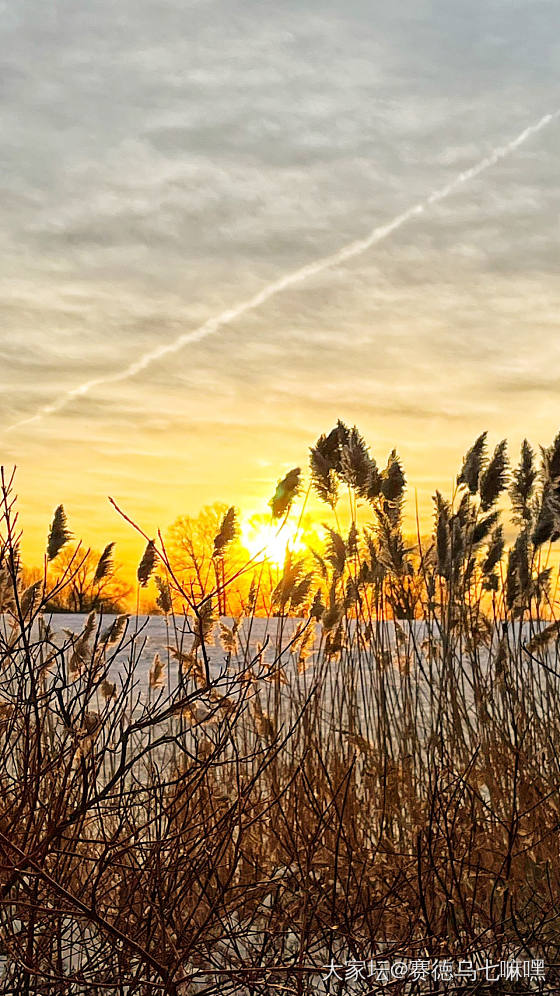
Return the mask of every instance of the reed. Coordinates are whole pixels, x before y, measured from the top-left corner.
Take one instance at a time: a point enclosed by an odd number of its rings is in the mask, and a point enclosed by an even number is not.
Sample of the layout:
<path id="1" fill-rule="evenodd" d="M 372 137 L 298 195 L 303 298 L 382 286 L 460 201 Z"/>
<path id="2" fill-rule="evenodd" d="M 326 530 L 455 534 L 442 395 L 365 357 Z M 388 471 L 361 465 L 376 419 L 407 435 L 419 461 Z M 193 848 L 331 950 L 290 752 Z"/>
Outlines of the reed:
<path id="1" fill-rule="evenodd" d="M 485 433 L 466 454 L 453 495 L 436 494 L 430 538 L 409 539 L 404 522 L 405 472 L 395 451 L 381 471 L 357 429 L 339 423 L 310 450 L 310 482 L 329 514 L 325 546 L 308 559 L 288 555 L 266 619 L 253 617 L 263 564 L 247 564 L 251 593 L 233 619 L 216 612 L 240 572 L 228 570 L 227 549 L 235 534 L 235 510 L 224 513 L 213 548 L 221 569 L 206 573 L 204 589 L 187 585 L 162 539 L 149 540 L 137 573 L 140 587 L 155 575 L 169 643 L 167 664 L 157 655 L 145 690 L 137 682 L 145 632 L 124 616 L 107 626 L 92 612 L 78 634 L 56 639 L 46 606 L 71 582 L 78 563 L 56 564 L 69 535 L 63 510 L 55 513 L 42 579 L 24 588 L 11 477 L 2 476 L 1 586 L 4 610 L 0 640 L 0 937 L 4 993 L 202 994 L 343 993 L 345 985 L 325 976 L 328 963 L 375 957 L 544 959 L 548 974 L 540 992 L 558 992 L 560 877 L 557 859 L 560 823 L 560 653 L 551 547 L 560 531 L 560 436 L 542 453 L 539 467 L 527 441 L 511 475 L 504 441 L 488 457 Z M 395 981 L 392 992 L 533 992 L 530 981 L 521 979 L 500 984 Z M 301 489 L 300 468 L 281 480 L 270 505 L 275 518 L 287 516 Z M 363 994 L 388 991 L 359 976 L 350 991 Z M 100 559 L 108 568 L 112 547 Z"/>

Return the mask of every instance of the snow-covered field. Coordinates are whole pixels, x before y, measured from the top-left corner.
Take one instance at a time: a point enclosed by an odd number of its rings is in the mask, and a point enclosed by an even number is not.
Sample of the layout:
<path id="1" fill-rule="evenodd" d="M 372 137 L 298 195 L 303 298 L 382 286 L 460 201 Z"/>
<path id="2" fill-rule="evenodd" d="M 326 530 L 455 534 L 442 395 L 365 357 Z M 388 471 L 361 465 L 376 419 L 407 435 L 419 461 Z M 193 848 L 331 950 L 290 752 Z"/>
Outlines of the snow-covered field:
<path id="1" fill-rule="evenodd" d="M 320 661 L 324 695 L 334 694 L 343 669 L 351 685 L 354 672 L 356 703 L 359 711 L 366 698 L 371 709 L 373 689 L 381 674 L 384 687 L 392 690 L 397 711 L 401 695 L 415 687 L 415 700 L 426 720 L 426 709 L 441 681 L 449 692 L 452 686 L 469 711 L 474 707 L 472 676 L 473 650 L 465 645 L 455 645 L 442 673 L 442 641 L 435 625 L 429 630 L 425 622 L 384 622 L 378 625 L 373 638 L 366 644 L 353 623 L 348 623 L 343 634 L 344 649 L 341 657 L 336 656 L 326 665 L 324 658 L 325 635 L 320 623 L 314 624 L 313 639 L 307 649 L 305 663 L 298 666 L 299 648 L 298 632 L 307 624 L 305 618 L 253 618 L 242 619 L 229 655 L 221 627 L 231 630 L 232 618 L 223 618 L 215 624 L 205 646 L 212 678 L 222 674 L 234 675 L 253 663 L 265 674 L 267 669 L 283 671 L 291 690 L 305 691 L 309 687 L 315 664 Z M 162 679 L 168 691 L 174 691 L 182 668 L 175 650 L 187 655 L 193 644 L 193 620 L 181 617 L 130 616 L 121 646 L 108 651 L 114 658 L 109 676 L 118 682 L 133 660 L 135 688 L 141 693 L 148 688 L 150 671 L 157 653 L 162 661 Z M 515 686 L 532 690 L 532 697 L 547 712 L 559 700 L 560 682 L 557 640 L 550 640 L 546 650 L 538 650 L 539 661 L 529 650 L 530 641 L 545 624 L 510 624 L 506 632 L 500 623 L 493 631 L 490 642 L 481 643 L 474 653 L 476 663 L 478 696 L 495 693 L 496 665 L 499 645 L 509 644 L 511 660 L 515 661 Z M 87 616 L 74 614 L 55 614 L 48 619 L 54 643 L 62 647 L 71 634 L 82 632 Z M 108 616 L 97 619 L 92 641 L 99 639 L 117 617 Z"/>

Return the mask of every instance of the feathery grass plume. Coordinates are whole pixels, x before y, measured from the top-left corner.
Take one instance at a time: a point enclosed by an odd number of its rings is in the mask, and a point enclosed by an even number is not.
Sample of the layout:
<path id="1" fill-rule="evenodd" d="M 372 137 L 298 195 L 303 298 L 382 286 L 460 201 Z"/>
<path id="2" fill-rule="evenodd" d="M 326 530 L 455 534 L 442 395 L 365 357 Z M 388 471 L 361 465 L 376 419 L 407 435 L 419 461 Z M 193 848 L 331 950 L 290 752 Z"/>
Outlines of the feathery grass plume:
<path id="1" fill-rule="evenodd" d="M 393 449 L 389 455 L 386 467 L 382 473 L 381 478 L 381 492 L 386 501 L 394 504 L 401 501 L 402 499 L 406 481 L 402 466 L 395 449 Z"/>
<path id="2" fill-rule="evenodd" d="M 348 443 L 350 436 L 350 430 L 343 421 L 339 419 L 336 426 L 331 431 L 326 438 L 325 449 L 331 465 L 338 475 L 341 473 L 341 448 Z"/>
<path id="3" fill-rule="evenodd" d="M 555 534 L 557 517 L 555 511 L 552 507 L 546 491 L 542 497 L 540 502 L 535 524 L 532 534 L 532 542 L 535 549 L 547 542 L 551 541 Z"/>
<path id="4" fill-rule="evenodd" d="M 539 633 L 535 635 L 527 645 L 527 649 L 531 652 L 549 645 L 553 640 L 557 639 L 560 633 L 560 620 L 555 620 Z"/>
<path id="5" fill-rule="evenodd" d="M 317 589 L 312 602 L 310 610 L 310 617 L 317 621 L 321 620 L 325 611 L 325 607 L 322 600 L 322 594 L 319 588 Z"/>
<path id="6" fill-rule="evenodd" d="M 397 528 L 401 522 L 406 481 L 402 466 L 395 449 L 393 449 L 388 458 L 387 464 L 381 475 L 382 510 L 389 520 L 393 528 Z"/>
<path id="7" fill-rule="evenodd" d="M 341 623 L 340 623 L 331 631 L 327 632 L 325 640 L 324 650 L 326 659 L 330 661 L 337 659 L 344 648 L 344 636 Z"/>
<path id="8" fill-rule="evenodd" d="M 376 463 L 371 457 L 363 438 L 354 425 L 347 433 L 345 442 L 340 445 L 340 477 L 361 497 L 366 498 L 370 497 L 370 490 L 374 479 L 379 476 Z"/>
<path id="9" fill-rule="evenodd" d="M 370 466 L 369 478 L 367 487 L 367 491 L 365 496 L 370 502 L 374 502 L 381 495 L 382 481 L 382 475 L 378 468 L 377 463 L 372 459 Z"/>
<path id="10" fill-rule="evenodd" d="M 477 562 L 475 556 L 471 555 L 467 555 L 464 561 L 463 571 L 463 575 L 465 586 L 468 587 L 471 583 L 473 579 L 476 566 Z"/>
<path id="11" fill-rule="evenodd" d="M 478 489 L 480 475 L 483 469 L 485 463 L 487 431 L 484 431 L 477 439 L 464 458 L 462 469 L 457 478 L 457 484 L 463 484 L 467 486 L 471 494 L 475 494 Z"/>
<path id="12" fill-rule="evenodd" d="M 47 557 L 49 562 L 55 558 L 62 548 L 71 538 L 72 534 L 67 527 L 67 518 L 62 504 L 56 508 L 49 532 L 47 547 Z"/>
<path id="13" fill-rule="evenodd" d="M 359 581 L 350 576 L 346 577 L 344 601 L 345 608 L 348 610 L 352 609 L 356 605 L 362 605 L 362 599 L 359 588 Z"/>
<path id="14" fill-rule="evenodd" d="M 347 556 L 355 556 L 358 552 L 358 547 L 359 533 L 356 525 L 353 520 L 350 527 L 346 544 Z"/>
<path id="15" fill-rule="evenodd" d="M 305 561 L 301 559 L 293 559 L 291 553 L 287 550 L 282 576 L 272 593 L 271 599 L 273 608 L 278 610 L 283 614 L 290 608 L 294 610 L 300 607 L 306 600 L 313 580 L 313 574 L 305 571 Z"/>
<path id="16" fill-rule="evenodd" d="M 451 520 L 451 559 L 455 577 L 459 576 L 467 549 L 467 530 L 462 520 L 455 513 Z"/>
<path id="17" fill-rule="evenodd" d="M 312 658 L 315 640 L 316 630 L 316 623 L 312 616 L 312 621 L 308 623 L 304 630 L 299 642 L 296 641 L 296 649 L 298 654 L 297 659 L 297 668 L 298 674 L 302 674 L 307 668 Z"/>
<path id="18" fill-rule="evenodd" d="M 117 617 L 102 633 L 100 638 L 100 642 L 105 645 L 113 645 L 119 642 L 123 634 L 129 617 L 125 614 Z"/>
<path id="19" fill-rule="evenodd" d="M 339 577 L 343 574 L 346 563 L 347 549 L 343 538 L 334 529 L 323 523 L 323 527 L 328 534 L 328 540 L 326 546 L 324 559 L 330 564 L 334 574 Z"/>
<path id="20" fill-rule="evenodd" d="M 558 433 L 550 446 L 546 449 L 542 450 L 543 464 L 543 468 L 547 480 L 553 485 L 560 483 L 560 433 Z"/>
<path id="21" fill-rule="evenodd" d="M 379 560 L 387 570 L 393 573 L 398 577 L 410 576 L 413 572 L 413 568 L 409 558 L 412 548 L 406 547 L 400 526 L 394 524 L 389 514 L 378 508 L 377 513 L 378 522 L 377 539 L 377 554 Z"/>
<path id="22" fill-rule="evenodd" d="M 310 551 L 318 566 L 321 577 L 325 580 L 329 579 L 328 578 L 328 568 L 323 557 L 316 551 L 310 547 Z"/>
<path id="23" fill-rule="evenodd" d="M 509 491 L 510 498 L 514 514 L 513 519 L 514 523 L 521 525 L 531 519 L 532 513 L 532 501 L 534 494 L 537 475 L 534 458 L 534 452 L 528 441 L 524 439 L 522 444 L 519 464 L 513 472 L 511 485 Z"/>
<path id="24" fill-rule="evenodd" d="M 470 493 L 466 492 L 460 499 L 459 505 L 454 514 L 453 517 L 460 525 L 461 529 L 466 530 L 471 526 L 476 516 Z"/>
<path id="25" fill-rule="evenodd" d="M 336 474 L 333 468 L 330 467 L 326 459 L 317 447 L 310 449 L 310 458 L 311 480 L 312 486 L 318 497 L 333 508 L 336 504 L 338 496 L 338 483 Z M 325 438 L 321 436 L 319 443 Z"/>
<path id="26" fill-rule="evenodd" d="M 533 544 L 537 547 L 548 541 L 552 541 L 558 538 L 560 525 L 560 432 L 555 438 L 551 446 L 546 449 L 541 448 L 542 459 L 541 466 L 541 474 L 542 484 L 540 498 L 533 535 Z"/>
<path id="27" fill-rule="evenodd" d="M 153 663 L 149 673 L 149 688 L 158 688 L 163 687 L 165 683 L 164 666 L 158 653 L 156 653 L 154 657 Z"/>
<path id="28" fill-rule="evenodd" d="M 168 615 L 172 610 L 172 599 L 170 587 L 168 581 L 157 574 L 155 577 L 155 582 L 158 589 L 158 594 L 156 600 L 156 604 L 165 615 Z"/>
<path id="29" fill-rule="evenodd" d="M 329 589 L 327 604 L 321 619 L 324 633 L 328 633 L 334 629 L 339 623 L 343 613 L 343 604 L 337 598 L 336 579 L 333 579 Z"/>
<path id="30" fill-rule="evenodd" d="M 171 657 L 179 662 L 181 670 L 185 675 L 189 675 L 191 672 L 197 665 L 196 647 L 193 641 L 193 646 L 188 652 L 184 652 L 175 646 L 171 645 L 167 645 L 166 649 L 169 651 Z"/>
<path id="31" fill-rule="evenodd" d="M 311 480 L 312 486 L 318 496 L 333 508 L 336 504 L 338 495 L 338 476 L 341 471 L 341 446 L 347 442 L 349 434 L 348 428 L 339 420 L 336 426 L 328 435 L 322 434 L 317 441 L 314 447 L 310 447 L 310 458 Z"/>
<path id="32" fill-rule="evenodd" d="M 91 611 L 87 617 L 83 628 L 78 638 L 88 643 L 91 638 L 95 630 L 96 622 L 96 615 L 95 611 Z"/>
<path id="33" fill-rule="evenodd" d="M 279 481 L 274 496 L 268 504 L 272 511 L 272 516 L 274 520 L 282 517 L 287 514 L 295 498 L 299 494 L 301 487 L 301 468 L 297 467 L 291 470 Z"/>
<path id="34" fill-rule="evenodd" d="M 194 727 L 202 725 L 210 721 L 213 717 L 211 711 L 203 709 L 195 705 L 187 704 L 181 708 L 181 714 L 188 723 Z"/>
<path id="35" fill-rule="evenodd" d="M 501 560 L 504 552 L 504 543 L 503 526 L 500 524 L 495 527 L 492 533 L 490 541 L 487 547 L 486 555 L 483 561 L 482 566 L 483 573 L 487 574 L 491 573 Z"/>
<path id="36" fill-rule="evenodd" d="M 83 757 L 93 749 L 95 742 L 101 731 L 103 723 L 99 712 L 86 711 L 83 716 L 82 725 L 76 732 L 78 742 L 77 753 L 78 758 Z"/>
<path id="37" fill-rule="evenodd" d="M 364 530 L 364 536 L 369 556 L 369 564 L 365 559 L 362 563 L 362 580 L 367 583 L 381 584 L 386 574 L 386 566 L 380 561 L 378 543 L 373 533 L 368 530 Z"/>
<path id="38" fill-rule="evenodd" d="M 216 704 L 216 708 L 227 714 L 233 714 L 236 710 L 236 703 L 229 697 L 220 694 L 215 688 L 211 690 L 210 697 Z"/>
<path id="39" fill-rule="evenodd" d="M 198 607 L 197 614 L 194 623 L 193 630 L 194 636 L 193 649 L 195 649 L 203 644 L 207 645 L 213 643 L 213 630 L 217 618 L 215 611 L 213 600 L 209 597 Z"/>
<path id="40" fill-rule="evenodd" d="M 436 528 L 435 533 L 437 560 L 437 571 L 440 576 L 445 578 L 449 578 L 451 537 L 450 526 L 450 510 L 449 503 L 444 500 L 440 492 L 436 491 L 434 498 L 435 508 Z"/>
<path id="41" fill-rule="evenodd" d="M 479 482 L 481 505 L 483 511 L 489 510 L 507 486 L 508 474 L 507 441 L 504 439 L 497 445 L 491 458 L 487 465 L 480 475 Z"/>
<path id="42" fill-rule="evenodd" d="M 5 612 L 15 610 L 15 597 L 13 581 L 7 564 L 4 560 L 0 560 L 0 611 Z"/>
<path id="43" fill-rule="evenodd" d="M 234 539 L 236 535 L 236 511 L 235 507 L 230 507 L 225 514 L 222 520 L 219 531 L 214 539 L 213 557 L 223 556 L 226 548 Z"/>
<path id="44" fill-rule="evenodd" d="M 233 627 L 229 627 L 220 620 L 220 642 L 223 649 L 227 654 L 234 654 L 237 652 L 238 644 L 237 639 L 238 621 L 234 621 Z"/>
<path id="45" fill-rule="evenodd" d="M 42 580 L 38 580 L 25 589 L 22 593 L 20 599 L 20 606 L 23 617 L 24 617 L 33 613 L 39 601 L 43 584 Z"/>
<path id="46" fill-rule="evenodd" d="M 526 529 L 518 535 L 513 547 L 509 551 L 506 579 L 505 592 L 506 604 L 508 609 L 523 612 L 526 607 L 531 593 L 529 557 L 529 539 Z"/>
<path id="47" fill-rule="evenodd" d="M 536 600 L 540 601 L 545 598 L 549 600 L 551 584 L 552 571 L 552 567 L 549 566 L 538 572 L 532 583 L 532 592 Z"/>
<path id="48" fill-rule="evenodd" d="M 469 557 L 469 549 L 474 548 L 473 533 L 476 523 L 476 511 L 468 491 L 461 498 L 457 509 L 452 515 L 450 508 L 448 515 L 449 539 L 449 563 L 448 580 L 452 576 L 458 580 L 463 570 L 463 580 L 468 584 L 475 565 L 474 560 Z"/>
<path id="49" fill-rule="evenodd" d="M 80 672 L 87 662 L 90 650 L 90 642 L 96 627 L 96 613 L 93 611 L 88 615 L 83 628 L 73 643 L 72 652 L 69 663 L 69 671 L 73 674 Z"/>
<path id="50" fill-rule="evenodd" d="M 98 712 L 86 711 L 83 718 L 83 728 L 89 736 L 99 729 L 102 724 L 101 716 Z"/>
<path id="51" fill-rule="evenodd" d="M 483 573 L 482 586 L 485 591 L 498 591 L 500 584 L 500 580 L 495 569 L 500 562 L 504 554 L 504 533 L 502 525 L 495 527 L 486 550 L 486 555 L 482 563 L 482 575 Z"/>
<path id="52" fill-rule="evenodd" d="M 141 587 L 146 587 L 157 563 L 157 554 L 154 540 L 150 540 L 147 545 L 137 570 L 137 578 Z"/>
<path id="53" fill-rule="evenodd" d="M 307 601 L 314 577 L 312 572 L 307 572 L 295 587 L 290 598 L 290 607 L 292 611 L 296 611 L 302 607 Z"/>
<path id="54" fill-rule="evenodd" d="M 94 576 L 93 583 L 96 584 L 113 573 L 114 566 L 112 559 L 112 554 L 115 544 L 114 542 L 110 542 L 105 548 L 99 559 Z"/>
<path id="55" fill-rule="evenodd" d="M 250 585 L 246 603 L 244 610 L 247 615 L 252 615 L 255 609 L 258 593 L 258 586 L 256 578 L 253 575 Z"/>
<path id="56" fill-rule="evenodd" d="M 476 522 L 472 531 L 472 536 L 471 541 L 474 548 L 478 547 L 489 535 L 499 519 L 499 511 L 496 510 L 479 519 Z"/>
<path id="57" fill-rule="evenodd" d="M 101 693 L 106 700 L 113 698 L 116 698 L 116 683 L 112 683 L 105 679 L 101 685 Z"/>

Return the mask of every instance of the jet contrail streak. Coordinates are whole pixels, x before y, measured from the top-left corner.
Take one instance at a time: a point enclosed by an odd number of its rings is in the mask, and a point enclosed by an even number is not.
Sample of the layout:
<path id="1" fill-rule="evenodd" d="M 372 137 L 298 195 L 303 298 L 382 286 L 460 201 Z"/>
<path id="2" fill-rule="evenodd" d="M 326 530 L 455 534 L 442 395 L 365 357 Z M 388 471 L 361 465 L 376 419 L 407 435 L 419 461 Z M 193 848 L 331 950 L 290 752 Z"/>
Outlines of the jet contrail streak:
<path id="1" fill-rule="evenodd" d="M 60 411 L 73 401 L 87 394 L 97 387 L 124 381 L 141 372 L 158 360 L 179 351 L 188 344 L 198 342 L 212 335 L 218 330 L 259 307 L 283 291 L 325 271 L 330 268 L 362 254 L 374 245 L 381 242 L 427 208 L 445 199 L 458 188 L 472 180 L 510 154 L 560 116 L 560 110 L 547 114 L 507 144 L 496 148 L 486 157 L 470 168 L 457 175 L 454 179 L 399 215 L 387 224 L 375 228 L 365 237 L 350 243 L 334 253 L 320 258 L 271 282 L 250 298 L 209 319 L 196 329 L 182 334 L 170 342 L 145 353 L 132 363 L 119 371 L 92 379 L 72 389 L 56 400 L 39 409 L 36 413 L 7 427 L 4 431 L 9 432 Z"/>

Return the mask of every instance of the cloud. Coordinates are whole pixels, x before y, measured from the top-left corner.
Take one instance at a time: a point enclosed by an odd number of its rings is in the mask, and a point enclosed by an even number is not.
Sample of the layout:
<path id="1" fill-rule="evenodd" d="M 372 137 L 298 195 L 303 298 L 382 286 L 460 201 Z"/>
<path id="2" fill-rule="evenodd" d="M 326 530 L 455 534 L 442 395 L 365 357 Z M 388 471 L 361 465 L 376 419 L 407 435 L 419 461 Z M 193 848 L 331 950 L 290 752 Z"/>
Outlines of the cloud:
<path id="1" fill-rule="evenodd" d="M 434 206 L 442 203 L 464 185 L 469 184 L 512 154 L 558 119 L 560 110 L 542 117 L 528 126 L 516 137 L 503 145 L 493 148 L 486 157 L 455 176 L 452 180 L 433 191 L 421 201 L 411 206 L 384 225 L 376 227 L 362 238 L 346 244 L 333 253 L 316 259 L 297 269 L 291 270 L 269 283 L 245 300 L 210 318 L 196 329 L 182 333 L 174 339 L 154 346 L 123 367 L 86 380 L 67 390 L 29 416 L 9 426 L 8 432 L 64 410 L 70 404 L 100 387 L 121 383 L 137 376 L 153 365 L 193 344 L 214 336 L 224 327 L 267 305 L 269 301 L 286 290 L 304 283 L 364 254 Z"/>
<path id="2" fill-rule="evenodd" d="M 33 411 L 81 380 L 99 379 L 253 293 L 281 274 L 331 252 L 396 216 L 560 103 L 558 73 L 560 10 L 552 1 L 512 5 L 501 0 L 407 0 L 392 6 L 369 0 L 268 4 L 236 0 L 141 0 L 78 6 L 70 0 L 51 5 L 25 0 L 21 5 L 4 5 L 2 27 L 3 228 L 0 237 L 4 424 Z M 559 128 L 550 128 L 506 161 L 399 231 L 373 253 L 292 289 L 181 356 L 163 358 L 128 384 L 80 401 L 31 438 L 17 437 L 18 461 L 30 459 L 41 476 L 40 447 L 60 441 L 54 459 L 63 461 L 64 438 L 75 433 L 92 442 L 112 433 L 126 450 L 127 433 L 152 433 L 150 419 L 161 417 L 177 433 L 206 413 L 208 439 L 218 434 L 209 409 L 249 424 L 261 407 L 278 420 L 290 395 L 290 433 L 305 425 L 315 404 L 318 418 L 328 414 L 321 400 L 332 385 L 372 427 L 385 409 L 384 430 L 398 417 L 403 437 L 414 441 L 423 412 L 459 414 L 462 426 L 482 416 L 492 392 L 505 419 L 517 420 L 515 393 L 503 392 L 514 359 L 533 386 L 546 372 L 526 344 L 532 328 L 538 331 L 540 352 L 555 359 Z M 451 434 L 462 448 L 461 426 Z M 399 399 L 391 406 L 389 383 Z"/>

